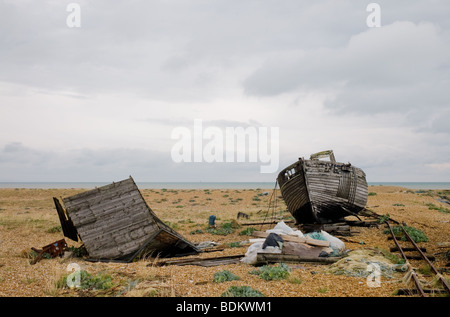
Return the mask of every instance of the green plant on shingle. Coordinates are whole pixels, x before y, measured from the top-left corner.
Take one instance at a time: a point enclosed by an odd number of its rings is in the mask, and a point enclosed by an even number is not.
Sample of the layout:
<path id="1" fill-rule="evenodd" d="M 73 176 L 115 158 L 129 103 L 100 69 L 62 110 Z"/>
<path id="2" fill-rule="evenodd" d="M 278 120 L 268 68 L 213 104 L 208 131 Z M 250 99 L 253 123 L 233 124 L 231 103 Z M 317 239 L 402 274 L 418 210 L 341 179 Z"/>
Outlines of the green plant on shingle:
<path id="1" fill-rule="evenodd" d="M 429 240 L 428 239 L 424 232 L 419 229 L 413 227 L 407 226 L 403 226 L 408 234 L 412 239 L 415 242 L 426 242 Z M 402 229 L 401 226 L 395 226 L 391 228 L 395 236 L 400 238 L 403 241 L 407 241 L 407 238 Z M 385 229 L 384 233 L 386 234 L 390 233 L 390 231 Z"/>
<path id="2" fill-rule="evenodd" d="M 58 233 L 62 231 L 62 230 L 61 226 L 55 226 L 51 228 L 50 228 L 47 230 L 45 231 L 48 233 Z"/>
<path id="3" fill-rule="evenodd" d="M 84 290 L 105 290 L 110 288 L 114 286 L 111 276 L 106 274 L 100 274 L 92 275 L 84 270 L 79 271 L 80 275 L 80 283 L 77 287 Z M 63 277 L 57 283 L 58 288 L 67 288 L 68 286 L 67 279 L 70 274 Z"/>
<path id="4" fill-rule="evenodd" d="M 222 223 L 218 228 L 207 228 L 206 231 L 207 232 L 211 234 L 218 235 L 227 235 L 233 233 L 235 230 L 236 229 L 240 227 L 240 226 L 237 222 L 233 221 L 229 222 Z"/>
<path id="5" fill-rule="evenodd" d="M 257 229 L 252 227 L 249 227 L 239 233 L 239 235 L 243 235 L 250 236 L 252 235 L 254 231 L 257 231 Z"/>
<path id="6" fill-rule="evenodd" d="M 241 242 L 237 241 L 239 242 L 234 242 L 226 243 L 227 246 L 231 248 L 241 247 L 240 246 L 242 245 Z"/>
<path id="7" fill-rule="evenodd" d="M 214 275 L 213 281 L 217 283 L 221 283 L 227 281 L 240 280 L 240 277 L 232 273 L 231 271 L 227 270 L 222 270 L 224 271 L 216 272 Z"/>
<path id="8" fill-rule="evenodd" d="M 427 205 L 430 210 L 436 210 L 443 213 L 450 213 L 450 209 L 444 207 L 440 207 L 435 205 L 432 203 L 428 203 Z"/>
<path id="9" fill-rule="evenodd" d="M 389 220 L 390 219 L 390 215 L 388 214 L 384 215 L 381 215 L 378 219 L 378 223 L 382 224 L 383 223 Z"/>
<path id="10" fill-rule="evenodd" d="M 264 294 L 257 290 L 255 290 L 248 286 L 231 286 L 228 290 L 221 294 L 221 297 L 264 297 Z"/>
<path id="11" fill-rule="evenodd" d="M 259 276 L 261 279 L 266 280 L 280 280 L 289 277 L 291 270 L 286 264 L 282 263 L 281 263 L 277 266 L 271 266 L 265 265 L 261 267 L 256 270 L 251 271 L 250 274 L 254 274 Z"/>

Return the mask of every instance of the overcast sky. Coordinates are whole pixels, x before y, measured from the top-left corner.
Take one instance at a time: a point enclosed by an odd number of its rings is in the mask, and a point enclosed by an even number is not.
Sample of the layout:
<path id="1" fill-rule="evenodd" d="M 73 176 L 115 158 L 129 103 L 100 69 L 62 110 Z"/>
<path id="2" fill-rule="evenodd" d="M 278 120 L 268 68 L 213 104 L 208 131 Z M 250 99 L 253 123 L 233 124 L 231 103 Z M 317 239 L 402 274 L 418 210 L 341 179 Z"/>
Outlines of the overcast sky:
<path id="1" fill-rule="evenodd" d="M 80 27 L 69 27 L 67 6 L 72 1 L 0 0 L 0 181 L 113 182 L 132 176 L 137 182 L 212 181 L 275 181 L 278 171 L 302 157 L 308 158 L 311 153 L 333 148 L 337 161 L 348 162 L 365 170 L 369 182 L 388 181 L 450 181 L 450 1 L 376 1 L 380 6 L 381 27 L 368 27 L 366 6 L 373 1 L 228 0 L 74 1 L 80 8 Z M 226 127 L 279 127 L 279 169 L 273 173 L 260 173 L 261 162 L 175 163 L 170 155 L 176 140 L 170 138 L 176 126 L 193 130 L 194 119 L 201 119 L 204 127 L 213 126 L 225 131 Z"/>

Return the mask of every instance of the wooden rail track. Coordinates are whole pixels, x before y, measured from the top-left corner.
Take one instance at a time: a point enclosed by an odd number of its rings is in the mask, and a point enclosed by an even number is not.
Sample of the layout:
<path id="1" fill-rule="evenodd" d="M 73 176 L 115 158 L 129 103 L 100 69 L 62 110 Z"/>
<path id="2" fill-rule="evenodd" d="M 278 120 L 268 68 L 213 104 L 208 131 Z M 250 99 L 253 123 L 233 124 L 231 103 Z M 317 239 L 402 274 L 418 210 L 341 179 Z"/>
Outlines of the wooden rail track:
<path id="1" fill-rule="evenodd" d="M 417 289 L 417 293 L 424 297 L 428 297 L 428 294 L 432 294 L 434 292 L 423 288 L 421 283 L 414 268 L 412 267 L 404 250 L 407 248 L 402 248 L 391 226 L 388 221 L 384 221 L 388 227 L 393 239 L 397 249 L 400 253 L 406 264 L 410 267 L 411 277 Z M 411 237 L 406 230 L 403 225 L 396 222 L 403 232 L 408 241 L 412 244 L 414 250 L 418 252 L 423 260 L 427 263 L 439 281 L 442 285 L 444 290 L 447 294 L 447 296 L 450 296 L 450 289 L 449 285 L 443 276 L 439 272 L 433 264 L 429 258 L 422 250 Z M 443 293 L 438 288 L 436 291 L 438 293 Z M 415 291 L 410 293 L 416 293 Z"/>

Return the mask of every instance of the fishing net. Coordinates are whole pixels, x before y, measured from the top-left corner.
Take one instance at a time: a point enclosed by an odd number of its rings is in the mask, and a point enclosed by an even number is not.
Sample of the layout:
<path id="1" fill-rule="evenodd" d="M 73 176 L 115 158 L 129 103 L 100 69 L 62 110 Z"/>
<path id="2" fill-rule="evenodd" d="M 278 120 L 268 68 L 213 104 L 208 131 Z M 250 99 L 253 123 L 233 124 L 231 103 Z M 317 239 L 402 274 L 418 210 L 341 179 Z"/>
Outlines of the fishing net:
<path id="1" fill-rule="evenodd" d="M 386 278 L 392 278 L 396 272 L 406 272 L 408 269 L 407 265 L 394 263 L 390 259 L 386 258 L 382 252 L 374 249 L 362 249 L 358 250 L 350 251 L 346 257 L 338 261 L 330 266 L 329 272 L 338 275 L 342 275 L 367 278 L 373 271 L 374 264 L 380 274 L 380 275 Z"/>

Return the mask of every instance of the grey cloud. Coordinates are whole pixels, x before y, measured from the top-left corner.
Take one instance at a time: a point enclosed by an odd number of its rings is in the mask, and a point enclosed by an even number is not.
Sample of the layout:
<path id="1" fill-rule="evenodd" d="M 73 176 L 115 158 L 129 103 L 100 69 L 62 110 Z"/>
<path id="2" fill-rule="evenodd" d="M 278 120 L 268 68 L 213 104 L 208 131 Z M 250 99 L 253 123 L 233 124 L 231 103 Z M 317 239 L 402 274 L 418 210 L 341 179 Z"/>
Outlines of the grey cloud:
<path id="1" fill-rule="evenodd" d="M 77 182 L 109 182 L 126 178 L 131 175 L 136 181 L 147 182 L 187 182 L 192 181 L 215 182 L 219 181 L 236 182 L 254 182 L 275 180 L 274 174 L 263 174 L 259 173 L 260 163 L 174 163 L 169 153 L 152 151 L 153 150 L 119 148 L 103 149 L 81 148 L 68 151 L 46 150 L 39 150 L 26 146 L 19 142 L 6 144 L 0 151 L 0 182 L 52 182 L 56 181 Z"/>
<path id="2" fill-rule="evenodd" d="M 274 57 L 248 77 L 244 83 L 244 88 L 247 94 L 261 96 L 274 96 L 286 93 L 299 93 L 307 91 L 331 91 L 334 98 L 327 100 L 324 105 L 330 110 L 338 114 L 353 113 L 364 115 L 372 113 L 394 112 L 407 113 L 417 112 L 428 117 L 431 112 L 447 107 L 450 99 L 449 83 L 450 45 L 448 34 L 430 23 L 396 22 L 381 28 L 371 29 L 352 37 L 344 48 L 325 48 L 316 50 L 300 51 L 296 55 L 292 53 Z"/>
<path id="3" fill-rule="evenodd" d="M 234 2 L 224 1 L 117 1 L 113 2 L 103 1 L 79 1 L 81 8 L 81 28 L 68 28 L 65 23 L 67 15 L 65 3 L 45 1 L 5 1 L 0 4 L 0 37 L 2 41 L 0 48 L 0 80 L 23 84 L 44 89 L 76 91 L 91 94 L 120 91 L 134 93 L 153 98 L 177 99 L 207 99 L 209 90 L 214 84 L 223 71 L 239 70 L 246 61 L 277 51 L 301 47 L 332 46 L 342 42 L 348 30 L 360 25 L 359 19 L 346 19 L 349 13 L 351 17 L 355 11 L 364 16 L 364 10 L 347 2 L 337 4 L 329 0 L 312 4 L 308 1 L 261 1 L 251 0 Z M 330 26 L 335 34 L 329 34 Z"/>
<path id="4" fill-rule="evenodd" d="M 154 179 L 160 180 L 165 176 L 161 171 L 169 169 L 172 164 L 169 155 L 149 150 L 120 148 L 112 149 L 94 149 L 82 148 L 69 151 L 47 150 L 38 150 L 19 143 L 9 143 L 0 150 L 0 181 L 55 181 L 61 180 L 74 181 L 108 181 L 135 174 L 137 178 Z"/>
<path id="5" fill-rule="evenodd" d="M 263 125 L 256 120 L 250 118 L 247 122 L 235 120 L 225 120 L 221 119 L 217 120 L 204 120 L 201 118 L 189 118 L 191 119 L 185 118 L 147 118 L 142 120 L 151 124 L 157 124 L 172 127 L 183 126 L 188 128 L 192 128 L 194 124 L 194 119 L 200 119 L 203 127 L 213 126 L 221 128 L 232 127 L 258 127 Z"/>

